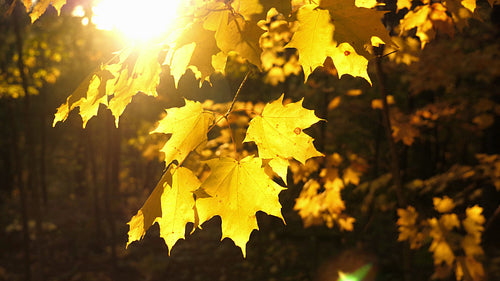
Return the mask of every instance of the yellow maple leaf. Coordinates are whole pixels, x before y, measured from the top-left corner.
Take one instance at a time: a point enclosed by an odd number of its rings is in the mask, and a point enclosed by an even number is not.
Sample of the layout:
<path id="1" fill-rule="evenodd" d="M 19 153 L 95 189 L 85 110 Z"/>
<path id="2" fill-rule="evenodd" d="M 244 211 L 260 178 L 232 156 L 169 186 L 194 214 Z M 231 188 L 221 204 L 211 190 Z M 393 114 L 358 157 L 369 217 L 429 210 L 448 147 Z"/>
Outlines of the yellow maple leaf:
<path id="1" fill-rule="evenodd" d="M 309 4 L 301 7 L 298 12 L 297 16 L 299 23 L 299 27 L 286 47 L 289 48 L 297 48 L 299 55 L 299 62 L 303 68 L 305 79 L 309 76 L 316 67 L 323 65 L 327 57 L 331 57 L 337 70 L 339 77 L 345 74 L 351 75 L 355 77 L 361 77 L 365 79 L 371 84 L 367 71 L 368 60 L 364 56 L 360 56 L 350 43 L 339 42 L 340 44 L 334 41 L 334 29 L 336 29 L 332 23 L 332 19 L 328 10 L 319 9 L 317 5 Z"/>
<path id="2" fill-rule="evenodd" d="M 271 168 L 285 183 L 285 186 L 287 183 L 287 176 L 289 163 L 288 159 L 283 159 L 285 158 L 277 157 L 279 158 L 274 158 L 270 160 L 268 164 Z"/>
<path id="3" fill-rule="evenodd" d="M 57 122 L 66 120 L 70 111 L 77 107 L 80 107 L 80 114 L 82 118 L 84 129 L 89 119 L 96 115 L 100 104 L 108 105 L 106 92 L 107 84 L 108 83 L 116 80 L 117 69 L 123 64 L 130 55 L 133 49 L 131 46 L 130 46 L 117 52 L 115 58 L 119 61 L 111 65 L 105 65 L 101 66 L 87 77 L 67 99 L 66 102 L 59 107 L 55 115 L 53 122 L 53 127 Z"/>
<path id="4" fill-rule="evenodd" d="M 341 197 L 341 191 L 345 186 L 340 178 L 334 178 L 325 182 L 323 191 L 319 182 L 313 179 L 310 179 L 305 183 L 299 196 L 296 200 L 294 208 L 298 212 L 302 219 L 305 227 L 316 225 L 326 224 L 327 227 L 332 228 L 336 223 L 340 228 L 341 230 L 352 231 L 355 219 L 342 213 L 345 208 L 345 204 Z"/>
<path id="5" fill-rule="evenodd" d="M 347 43 L 342 43 L 337 46 L 333 48 L 328 49 L 328 54 L 332 59 L 337 70 L 339 78 L 346 74 L 351 75 L 355 77 L 360 77 L 366 80 L 372 85 L 371 80 L 367 73 L 368 61 L 364 56 L 359 55 L 351 45 Z"/>
<path id="6" fill-rule="evenodd" d="M 360 181 L 361 172 L 357 171 L 350 167 L 347 167 L 343 172 L 343 179 L 346 185 L 350 183 L 355 184 L 353 185 L 358 185 Z"/>
<path id="7" fill-rule="evenodd" d="M 246 20 L 251 21 L 257 22 L 259 20 L 266 18 L 266 14 L 271 8 L 275 8 L 281 13 L 287 16 L 291 13 L 291 1 L 275 0 L 235 0 L 231 2 L 231 5 L 235 11 L 242 15 Z"/>
<path id="8" fill-rule="evenodd" d="M 211 173 L 205 181 L 201 185 L 200 189 L 212 197 L 198 198 L 196 201 L 196 208 L 198 212 L 200 224 L 217 215 L 221 216 L 222 224 L 222 236 L 221 240 L 227 237 L 233 240 L 236 246 L 240 247 L 245 258 L 246 254 L 246 245 L 253 230 L 258 228 L 255 212 L 261 211 L 280 218 L 284 221 L 281 212 L 281 207 L 278 196 L 284 188 L 273 181 L 267 176 L 262 165 L 262 159 L 248 156 L 240 161 L 230 158 L 211 159 L 206 162 L 211 169 Z"/>
<path id="9" fill-rule="evenodd" d="M 134 51 L 121 66 L 120 71 L 115 75 L 115 79 L 108 81 L 106 85 L 106 94 L 113 97 L 109 102 L 108 106 L 115 118 L 115 123 L 118 127 L 119 118 L 125 108 L 131 101 L 133 96 L 140 92 L 150 96 L 156 96 L 156 88 L 159 83 L 161 70 L 161 66 L 158 60 L 158 56 L 163 47 L 161 44 L 152 44 L 145 46 L 139 46 L 135 47 Z"/>
<path id="10" fill-rule="evenodd" d="M 211 75 L 215 70 L 214 66 L 212 64 L 212 57 L 218 54 L 220 51 L 216 44 L 214 31 L 204 29 L 202 23 L 197 22 L 191 25 L 185 30 L 176 44 L 176 48 L 183 48 L 185 45 L 194 44 L 193 50 L 189 53 L 184 55 L 184 58 L 187 62 L 183 69 L 177 70 L 178 74 L 174 76 L 177 84 L 179 78 L 185 71 L 188 65 L 196 67 L 196 71 L 198 71 L 202 82 Z M 172 68 L 180 69 L 178 63 L 173 62 L 169 64 Z"/>
<path id="11" fill-rule="evenodd" d="M 166 110 L 167 114 L 159 123 L 158 127 L 150 133 L 155 133 L 172 134 L 171 137 L 163 147 L 161 151 L 165 153 L 165 160 L 167 166 L 173 161 L 176 160 L 179 164 L 183 162 L 190 152 L 196 149 L 201 149 L 204 144 L 207 140 L 207 133 L 210 123 L 213 122 L 213 115 L 204 112 L 201 103 L 189 100 L 185 100 L 185 106 L 177 108 L 171 108 Z"/>
<path id="12" fill-rule="evenodd" d="M 440 3 L 435 3 L 428 5 L 420 6 L 411 11 L 410 10 L 400 22 L 401 28 L 401 33 L 406 32 L 414 28 L 417 28 L 416 35 L 421 40 L 421 48 L 423 49 L 426 44 L 436 37 L 436 30 L 446 34 L 448 34 L 451 38 L 454 34 L 454 28 L 452 20 L 447 13 L 447 8 Z"/>
<path id="13" fill-rule="evenodd" d="M 159 83 L 159 75 L 161 71 L 161 67 L 157 59 L 159 52 L 162 50 L 163 46 L 159 44 L 154 44 L 147 46 L 129 46 L 119 51 L 109 64 L 101 66 L 79 85 L 78 87 L 58 109 L 53 122 L 53 127 L 57 122 L 66 120 L 70 111 L 79 106 L 84 128 L 91 117 L 96 115 L 100 104 L 106 105 L 112 112 L 115 117 L 115 123 L 118 127 L 119 117 L 130 102 L 133 96 L 140 92 L 152 96 L 156 96 L 156 88 Z"/>
<path id="14" fill-rule="evenodd" d="M 414 28 L 417 28 L 416 36 L 421 40 L 421 49 L 437 35 L 433 27 L 432 22 L 428 19 L 429 15 L 432 11 L 430 5 L 426 5 L 415 8 L 415 10 L 409 11 L 401 21 L 400 23 L 401 27 L 401 33 L 408 31 Z"/>
<path id="15" fill-rule="evenodd" d="M 399 234 L 398 241 L 403 241 L 408 240 L 410 243 L 410 249 L 417 249 L 422 246 L 423 242 L 427 237 L 427 235 L 419 230 L 419 225 L 417 225 L 418 214 L 413 206 L 409 206 L 405 209 L 398 209 L 397 211 L 399 218 L 397 222 L 399 226 L 398 228 Z"/>
<path id="16" fill-rule="evenodd" d="M 447 213 L 453 210 L 455 206 L 455 205 L 452 199 L 447 196 L 442 197 L 444 198 L 434 197 L 433 200 L 434 207 L 438 212 L 443 213 Z"/>
<path id="17" fill-rule="evenodd" d="M 60 13 L 62 6 L 66 5 L 66 0 L 40 0 L 35 2 L 34 7 L 32 1 L 28 0 L 23 0 L 23 2 L 30 17 L 32 23 L 33 22 L 34 22 L 45 12 L 49 5 L 52 5 L 56 10 L 58 14 Z"/>
<path id="18" fill-rule="evenodd" d="M 387 30 L 382 22 L 384 12 L 371 9 L 356 7 L 354 1 L 350 0 L 320 0 L 320 8 L 328 10 L 331 16 L 332 21 L 335 28 L 334 35 L 334 39 L 338 44 L 346 42 L 350 44 L 356 51 L 359 54 L 366 57 L 370 56 L 366 49 L 366 46 L 371 46 L 371 37 L 376 36 L 387 45 L 394 45 Z"/>
<path id="19" fill-rule="evenodd" d="M 400 9 L 401 10 L 405 8 L 407 8 L 409 11 L 412 5 L 411 2 L 411 0 L 397 0 L 397 11 L 398 13 Z"/>
<path id="20" fill-rule="evenodd" d="M 446 239 L 446 233 L 441 227 L 442 223 L 435 218 L 432 218 L 427 220 L 431 229 L 429 233 L 433 240 L 429 248 L 429 251 L 433 252 L 434 262 L 435 265 L 438 266 L 445 262 L 447 266 L 451 267 L 455 260 L 455 256 L 449 244 Z"/>
<path id="21" fill-rule="evenodd" d="M 484 230 L 483 224 L 485 223 L 485 219 L 483 215 L 481 214 L 483 209 L 476 205 L 475 206 L 467 208 L 466 211 L 466 217 L 462 222 L 464 228 L 468 234 L 472 236 L 476 239 L 480 241 L 482 231 Z"/>
<path id="22" fill-rule="evenodd" d="M 265 32 L 255 24 L 257 23 L 251 23 L 245 20 L 242 16 L 235 14 L 225 7 L 224 3 L 218 2 L 213 4 L 215 5 L 207 8 L 208 15 L 204 22 L 203 27 L 205 30 L 215 31 L 215 39 L 218 48 L 228 55 L 232 51 L 236 52 L 253 64 L 260 67 L 261 63 L 260 59 L 260 55 L 262 51 L 258 42 L 260 37 Z"/>
<path id="23" fill-rule="evenodd" d="M 254 141 L 258 148 L 260 158 L 265 159 L 269 159 L 282 158 L 277 165 L 289 165 L 287 159 L 293 158 L 304 164 L 307 159 L 318 156 L 323 156 L 323 154 L 317 151 L 313 144 L 313 139 L 302 131 L 320 120 L 322 120 L 315 115 L 313 110 L 309 110 L 302 107 L 302 99 L 298 102 L 283 105 L 283 100 L 284 94 L 279 99 L 267 104 L 264 109 L 261 115 L 254 117 L 251 121 L 248 128 L 244 142 Z M 286 179 L 286 174 L 281 173 L 282 178 Z"/>
<path id="24" fill-rule="evenodd" d="M 169 249 L 169 253 L 176 242 L 184 237 L 186 224 L 189 222 L 195 223 L 195 213 L 194 208 L 195 202 L 193 193 L 201 184 L 197 177 L 193 173 L 191 170 L 183 167 L 179 167 L 173 172 L 171 181 L 170 188 L 165 188 L 165 190 L 161 196 L 161 206 L 162 216 L 156 219 L 160 228 L 160 236 L 163 238 Z"/>
<path id="25" fill-rule="evenodd" d="M 163 238 L 169 249 L 169 253 L 176 242 L 184 237 L 185 227 L 188 222 L 195 222 L 194 199 L 192 192 L 200 186 L 200 183 L 196 176 L 187 168 L 171 165 L 162 177 L 160 181 L 142 207 L 134 217 L 128 223 L 130 227 L 128 234 L 128 238 L 127 247 L 131 243 L 142 238 L 149 227 L 157 221 L 160 227 L 160 236 Z"/>
<path id="26" fill-rule="evenodd" d="M 298 30 L 296 31 L 291 40 L 286 46 L 288 48 L 297 48 L 299 55 L 299 63 L 302 65 L 306 80 L 315 68 L 322 65 L 327 56 L 327 50 L 335 47 L 333 40 L 333 34 L 334 28 L 331 22 L 329 12 L 325 10 L 317 9 L 317 5 L 309 4 L 301 7 L 297 13 L 299 24 Z"/>

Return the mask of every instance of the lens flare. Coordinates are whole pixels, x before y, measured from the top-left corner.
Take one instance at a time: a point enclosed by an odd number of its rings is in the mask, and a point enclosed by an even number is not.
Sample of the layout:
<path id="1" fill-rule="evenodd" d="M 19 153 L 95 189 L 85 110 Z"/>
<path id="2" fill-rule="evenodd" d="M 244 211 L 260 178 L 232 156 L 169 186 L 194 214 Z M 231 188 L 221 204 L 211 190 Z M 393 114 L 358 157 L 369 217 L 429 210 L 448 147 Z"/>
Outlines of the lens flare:
<path id="1" fill-rule="evenodd" d="M 132 0 L 100 0 L 96 4 L 92 9 L 93 14 L 92 21 L 98 29 L 116 31 L 133 40 L 148 40 L 153 39 L 167 32 L 172 26 L 175 21 L 180 0 L 144 0 L 140 1 Z"/>

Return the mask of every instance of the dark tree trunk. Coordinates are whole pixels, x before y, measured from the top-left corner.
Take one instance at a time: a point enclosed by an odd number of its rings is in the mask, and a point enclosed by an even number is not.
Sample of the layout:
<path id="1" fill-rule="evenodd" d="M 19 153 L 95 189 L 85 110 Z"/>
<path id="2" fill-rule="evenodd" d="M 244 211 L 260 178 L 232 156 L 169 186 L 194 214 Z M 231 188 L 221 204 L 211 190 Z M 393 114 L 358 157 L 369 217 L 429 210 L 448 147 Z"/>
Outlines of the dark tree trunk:
<path id="1" fill-rule="evenodd" d="M 45 280 L 44 269 L 43 264 L 45 260 L 43 256 L 43 248 L 42 215 L 40 205 L 40 196 L 38 186 L 36 183 L 36 160 L 32 160 L 36 158 L 34 138 L 32 122 L 32 110 L 31 101 L 28 89 L 29 82 L 28 79 L 28 72 L 25 66 L 23 56 L 23 37 L 21 25 L 24 24 L 20 21 L 24 18 L 22 11 L 23 7 L 18 4 L 14 10 L 12 19 L 16 38 L 16 50 L 19 58 L 17 66 L 20 73 L 24 95 L 24 133 L 25 131 L 24 139 L 25 139 L 23 155 L 19 155 L 28 163 L 25 168 L 26 176 L 26 188 L 32 192 L 33 202 L 32 202 L 35 219 L 35 230 L 37 250 L 37 264 L 36 277 L 40 280 Z"/>

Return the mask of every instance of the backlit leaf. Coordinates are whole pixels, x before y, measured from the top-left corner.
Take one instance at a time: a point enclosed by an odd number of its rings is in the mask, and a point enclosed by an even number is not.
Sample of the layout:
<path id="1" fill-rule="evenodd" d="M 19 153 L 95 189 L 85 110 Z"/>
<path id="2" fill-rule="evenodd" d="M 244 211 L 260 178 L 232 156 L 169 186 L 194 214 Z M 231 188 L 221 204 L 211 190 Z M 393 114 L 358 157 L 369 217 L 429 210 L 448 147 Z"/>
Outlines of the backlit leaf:
<path id="1" fill-rule="evenodd" d="M 30 12 L 30 9 L 32 5 L 32 1 L 25 1 L 27 0 L 23 1 L 27 11 L 29 14 L 32 23 L 33 22 L 34 22 L 45 12 L 49 5 L 52 5 L 56 10 L 58 14 L 60 13 L 62 6 L 66 5 L 66 0 L 42 0 L 36 1 Z"/>
<path id="2" fill-rule="evenodd" d="M 291 9 L 291 0 L 234 0 L 231 4 L 234 10 L 243 16 L 247 20 L 256 22 L 265 19 L 268 11 L 272 8 L 276 8 L 276 10 L 286 16 L 290 15 Z"/>
<path id="3" fill-rule="evenodd" d="M 213 116 L 203 111 L 202 105 L 198 102 L 187 100 L 185 100 L 185 106 L 177 108 L 171 108 L 166 110 L 167 114 L 159 123 L 158 127 L 150 133 L 156 133 L 171 134 L 170 138 L 161 150 L 161 151 L 165 153 L 165 160 L 167 166 L 174 160 L 181 164 L 191 151 L 202 147 L 207 140 L 207 133 L 209 125 L 213 120 Z"/>
<path id="4" fill-rule="evenodd" d="M 143 206 L 133 218 L 129 221 L 130 229 L 128 235 L 129 237 L 127 246 L 134 241 L 139 240 L 144 236 L 146 231 L 154 222 L 158 222 L 160 227 L 160 236 L 163 238 L 169 249 L 169 253 L 176 242 L 184 237 L 186 224 L 189 222 L 195 222 L 195 213 L 194 208 L 195 200 L 192 192 L 200 186 L 198 178 L 187 168 L 171 165 L 155 188 L 152 193 Z"/>
<path id="5" fill-rule="evenodd" d="M 212 197 L 206 198 L 199 198 L 196 202 L 196 206 L 201 224 L 214 216 L 219 215 L 222 220 L 222 236 L 221 240 L 227 237 L 233 240 L 236 245 L 241 248 L 244 257 L 246 254 L 246 245 L 253 230 L 258 228 L 255 212 L 261 211 L 279 218 L 283 220 L 278 195 L 284 188 L 277 184 L 268 177 L 262 167 L 262 159 L 249 156 L 239 161 L 229 158 L 211 159 L 207 163 L 211 170 L 211 175 L 201 184 L 201 189 Z"/>
<path id="6" fill-rule="evenodd" d="M 444 198 L 434 197 L 433 199 L 434 207 L 438 212 L 442 213 L 446 213 L 450 212 L 454 209 L 455 205 L 452 199 L 447 196 L 442 197 Z"/>
<path id="7" fill-rule="evenodd" d="M 284 94 L 279 99 L 266 105 L 261 115 L 254 117 L 250 122 L 244 142 L 254 141 L 258 148 L 260 158 L 267 159 L 272 159 L 281 158 L 280 163 L 284 163 L 288 159 L 293 158 L 304 164 L 307 159 L 314 157 L 324 155 L 315 149 L 312 138 L 302 131 L 320 120 L 315 114 L 313 110 L 309 110 L 302 107 L 302 100 L 298 102 L 283 105 L 283 100 Z M 286 178 L 285 174 L 280 177 Z"/>
<path id="8" fill-rule="evenodd" d="M 262 51 L 259 45 L 259 38 L 265 32 L 258 27 L 256 23 L 252 23 L 247 21 L 240 16 L 233 14 L 230 10 L 224 9 L 224 5 L 220 3 L 221 7 L 210 12 L 210 13 L 202 26 L 208 30 L 215 31 L 215 37 L 218 48 L 227 54 L 233 51 L 239 53 L 242 57 L 247 59 L 251 63 L 259 67 L 260 67 L 260 55 Z"/>
<path id="9" fill-rule="evenodd" d="M 286 47 L 291 48 L 297 48 L 299 55 L 299 63 L 302 65 L 306 80 L 315 68 L 322 65 L 328 55 L 327 51 L 335 47 L 333 40 L 333 32 L 334 28 L 330 21 L 329 11 L 318 9 L 316 5 L 310 4 L 301 7 L 298 12 L 297 16 L 299 23 L 299 27 Z"/>
<path id="10" fill-rule="evenodd" d="M 335 28 L 334 35 L 334 39 L 338 44 L 347 42 L 355 49 L 357 53 L 368 58 L 369 56 L 365 46 L 370 46 L 372 37 L 375 36 L 381 39 L 387 45 L 391 45 L 393 44 L 388 32 L 382 22 L 382 19 L 384 12 L 371 9 L 355 7 L 353 0 L 320 0 L 320 7 L 329 11 Z"/>

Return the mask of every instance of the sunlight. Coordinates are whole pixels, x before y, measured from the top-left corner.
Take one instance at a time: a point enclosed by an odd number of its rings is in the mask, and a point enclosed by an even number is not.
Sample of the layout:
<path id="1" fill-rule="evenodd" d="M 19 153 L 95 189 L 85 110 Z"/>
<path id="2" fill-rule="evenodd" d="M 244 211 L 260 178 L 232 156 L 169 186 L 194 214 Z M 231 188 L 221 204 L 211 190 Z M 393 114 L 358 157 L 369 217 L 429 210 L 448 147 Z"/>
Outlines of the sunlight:
<path id="1" fill-rule="evenodd" d="M 145 0 L 141 1 L 129 0 L 100 0 L 96 4 L 92 9 L 93 14 L 92 21 L 98 29 L 107 30 L 114 30 L 133 40 L 148 40 L 159 36 L 168 31 L 172 26 L 177 16 L 177 10 L 180 0 Z"/>

